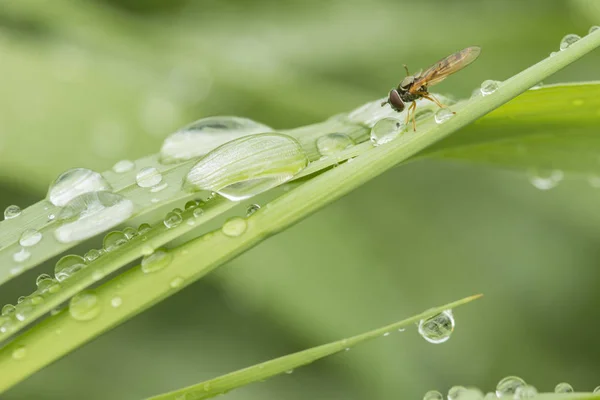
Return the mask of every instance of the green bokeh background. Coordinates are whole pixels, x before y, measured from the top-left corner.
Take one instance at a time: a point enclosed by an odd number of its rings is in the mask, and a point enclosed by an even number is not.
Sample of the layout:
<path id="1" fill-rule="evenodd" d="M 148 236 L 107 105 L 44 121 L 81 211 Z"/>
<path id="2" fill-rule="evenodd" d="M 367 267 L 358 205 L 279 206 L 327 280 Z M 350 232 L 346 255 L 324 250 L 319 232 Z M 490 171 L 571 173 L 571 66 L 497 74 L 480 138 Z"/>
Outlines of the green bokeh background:
<path id="1" fill-rule="evenodd" d="M 545 392 L 565 380 L 582 392 L 600 385 L 599 296 L 600 189 L 591 188 L 582 177 L 569 177 L 553 191 L 541 192 L 529 184 L 526 175 L 479 166 L 426 161 L 396 168 L 224 266 L 210 276 L 50 366 L 3 395 L 1 399 L 134 399 L 178 388 L 275 357 L 368 330 L 467 295 L 482 292 L 485 299 L 456 311 L 457 325 L 453 338 L 443 345 L 428 344 L 411 328 L 285 375 L 229 393 L 227 399 L 420 399 L 428 389 L 446 390 L 454 384 L 476 385 L 488 392 L 501 377 L 515 373 Z M 288 128 L 319 121 L 384 95 L 403 75 L 403 62 L 414 71 L 468 45 L 482 45 L 482 56 L 473 66 L 436 87 L 437 91 L 465 98 L 485 79 L 504 80 L 556 50 L 565 33 L 585 34 L 591 25 L 600 25 L 598 1 L 436 0 L 324 0 L 262 1 L 3 0 L 0 4 L 0 206 L 31 204 L 43 197 L 50 181 L 69 167 L 85 167 L 103 171 L 122 158 L 134 159 L 157 151 L 164 136 L 192 120 L 211 115 L 237 115 L 252 118 L 277 128 Z M 552 77 L 551 83 L 599 79 L 600 52 L 596 52 Z M 31 291 L 38 269 L 1 288 L 0 299 L 3 304 Z"/>

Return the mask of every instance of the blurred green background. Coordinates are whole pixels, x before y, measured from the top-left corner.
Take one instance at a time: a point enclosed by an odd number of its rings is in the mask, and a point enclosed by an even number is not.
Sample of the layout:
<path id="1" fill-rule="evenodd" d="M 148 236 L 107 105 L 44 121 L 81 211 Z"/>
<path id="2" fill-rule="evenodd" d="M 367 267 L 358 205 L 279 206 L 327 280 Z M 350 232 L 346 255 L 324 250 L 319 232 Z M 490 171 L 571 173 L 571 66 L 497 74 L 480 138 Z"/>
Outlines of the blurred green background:
<path id="1" fill-rule="evenodd" d="M 194 285 L 52 365 L 3 395 L 1 399 L 134 399 L 178 388 L 265 360 L 384 325 L 436 305 L 482 291 L 485 299 L 456 311 L 457 326 L 453 337 L 443 345 L 428 344 L 411 328 L 285 375 L 229 393 L 227 399 L 420 399 L 425 391 L 436 388 L 445 392 L 452 384 L 476 385 L 488 392 L 502 376 L 515 373 L 545 392 L 564 380 L 581 392 L 600 386 L 599 295 L 600 191 L 569 175 L 558 188 L 544 192 L 532 188 L 525 174 L 500 171 L 478 165 L 421 162 L 394 169 L 285 232 L 265 242 Z M 478 62 L 434 89 L 464 98 L 485 79 L 504 80 L 556 50 L 565 33 L 585 34 L 592 24 L 600 25 L 598 1 L 498 0 L 334 0 L 253 1 L 243 0 L 3 0 L 0 6 L 0 206 L 26 206 L 42 198 L 50 181 L 65 169 L 78 166 L 104 171 L 123 158 L 134 159 L 157 151 L 164 136 L 188 122 L 208 115 L 240 115 L 282 129 L 319 121 L 382 96 L 403 77 L 403 62 L 414 71 L 468 45 L 482 45 L 483 52 Z M 551 83 L 599 79 L 600 53 L 596 52 L 552 77 Z M 32 291 L 37 270 L 1 288 L 2 305 Z"/>

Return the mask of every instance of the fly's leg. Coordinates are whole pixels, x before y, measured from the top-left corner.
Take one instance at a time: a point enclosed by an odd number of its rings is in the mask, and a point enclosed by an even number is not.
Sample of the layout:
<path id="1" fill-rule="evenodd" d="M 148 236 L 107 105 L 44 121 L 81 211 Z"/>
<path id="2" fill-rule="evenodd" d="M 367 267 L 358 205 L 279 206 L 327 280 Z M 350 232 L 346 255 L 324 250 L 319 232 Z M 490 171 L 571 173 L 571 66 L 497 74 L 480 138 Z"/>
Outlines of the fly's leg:
<path id="1" fill-rule="evenodd" d="M 447 108 L 447 106 L 439 102 L 434 96 L 429 93 L 427 95 L 423 95 L 423 98 L 427 99 L 433 102 L 441 108 Z M 453 114 L 456 114 L 456 112 L 452 111 Z"/>

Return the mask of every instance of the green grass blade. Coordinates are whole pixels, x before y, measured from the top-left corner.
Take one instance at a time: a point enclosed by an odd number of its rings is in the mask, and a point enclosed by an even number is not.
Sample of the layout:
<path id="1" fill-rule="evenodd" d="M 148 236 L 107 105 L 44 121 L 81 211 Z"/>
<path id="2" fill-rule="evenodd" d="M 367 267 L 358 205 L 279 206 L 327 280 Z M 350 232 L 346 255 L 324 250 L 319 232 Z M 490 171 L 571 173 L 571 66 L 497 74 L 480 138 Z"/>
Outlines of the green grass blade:
<path id="1" fill-rule="evenodd" d="M 404 328 L 449 309 L 458 307 L 481 297 L 481 295 L 474 295 L 442 306 L 436 307 L 406 319 L 365 333 L 295 353 L 265 362 L 219 377 L 194 385 L 150 398 L 156 400 L 163 400 L 184 398 L 189 399 L 204 399 L 211 398 L 251 383 L 257 382 L 311 363 L 317 360 L 339 352 L 396 330 Z"/>

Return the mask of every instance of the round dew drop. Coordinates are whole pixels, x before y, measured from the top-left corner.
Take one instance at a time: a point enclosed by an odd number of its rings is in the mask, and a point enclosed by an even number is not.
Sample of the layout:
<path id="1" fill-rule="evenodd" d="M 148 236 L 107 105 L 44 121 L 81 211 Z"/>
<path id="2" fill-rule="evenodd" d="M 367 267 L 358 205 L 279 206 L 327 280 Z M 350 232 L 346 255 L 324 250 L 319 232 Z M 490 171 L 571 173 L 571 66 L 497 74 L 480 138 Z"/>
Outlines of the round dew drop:
<path id="1" fill-rule="evenodd" d="M 115 173 L 124 173 L 129 171 L 133 169 L 135 165 L 132 161 L 128 160 L 121 160 L 116 163 L 112 168 Z"/>
<path id="2" fill-rule="evenodd" d="M 374 146 L 378 146 L 390 142 L 404 132 L 406 128 L 405 124 L 399 120 L 395 118 L 387 117 L 388 118 L 383 118 L 376 122 L 374 126 L 372 127 L 370 135 L 370 139 Z"/>
<path id="3" fill-rule="evenodd" d="M 83 258 L 77 255 L 67 255 L 63 257 L 56 263 L 54 272 L 57 280 L 61 282 L 70 277 L 86 266 L 85 262 Z"/>
<path id="4" fill-rule="evenodd" d="M 21 235 L 19 240 L 19 244 L 24 247 L 30 247 L 35 245 L 40 242 L 42 238 L 42 234 L 38 231 L 34 229 L 26 229 Z"/>
<path id="5" fill-rule="evenodd" d="M 204 214 L 204 210 L 203 209 L 198 207 L 199 208 L 194 209 L 193 213 L 193 217 L 196 218 L 197 218 L 203 215 Z"/>
<path id="6" fill-rule="evenodd" d="M 245 232 L 247 228 L 247 224 L 246 220 L 240 217 L 235 217 L 226 221 L 222 227 L 222 231 L 226 236 L 233 237 L 237 237 L 241 235 Z"/>
<path id="7" fill-rule="evenodd" d="M 450 400 L 462 400 L 463 396 L 468 390 L 468 389 L 462 386 L 455 386 L 451 388 L 450 388 L 447 395 L 447 399 Z"/>
<path id="8" fill-rule="evenodd" d="M 114 231 L 109 233 L 104 237 L 103 242 L 103 247 L 104 251 L 109 252 L 113 251 L 123 245 L 127 243 L 128 239 L 124 233 L 120 231 Z"/>
<path id="9" fill-rule="evenodd" d="M 173 228 L 179 225 L 180 225 L 183 220 L 181 214 L 175 211 L 173 211 L 168 213 L 165 217 L 163 221 L 164 224 L 168 229 Z"/>
<path id="10" fill-rule="evenodd" d="M 154 167 L 145 167 L 138 172 L 136 176 L 136 182 L 139 187 L 146 188 L 154 186 L 158 184 L 162 181 L 162 176 L 160 172 Z"/>
<path id="11" fill-rule="evenodd" d="M 19 206 L 15 205 L 10 205 L 5 209 L 4 214 L 4 219 L 6 220 L 18 217 L 20 214 L 21 216 L 21 210 Z"/>
<path id="12" fill-rule="evenodd" d="M 15 306 L 11 304 L 7 304 L 2 307 L 1 313 L 0 315 L 4 316 L 8 316 L 13 314 L 15 311 Z"/>
<path id="13" fill-rule="evenodd" d="M 144 223 L 139 226 L 137 231 L 138 235 L 143 235 L 148 232 L 151 228 L 150 224 Z"/>
<path id="14" fill-rule="evenodd" d="M 74 296 L 69 303 L 69 313 L 75 320 L 84 321 L 92 320 L 99 315 L 101 311 L 101 307 L 98 296 L 92 291 L 84 291 Z"/>
<path id="15" fill-rule="evenodd" d="M 260 205 L 256 204 L 253 204 L 249 206 L 246 212 L 246 216 L 249 217 L 255 213 L 261 208 Z"/>
<path id="16" fill-rule="evenodd" d="M 487 96 L 490 95 L 495 92 L 499 88 L 501 83 L 499 81 L 491 80 L 486 80 L 481 84 L 480 91 L 483 96 Z"/>
<path id="17" fill-rule="evenodd" d="M 454 114 L 450 109 L 446 108 L 440 108 L 435 114 L 435 121 L 437 124 L 441 124 L 452 118 Z"/>
<path id="18" fill-rule="evenodd" d="M 581 39 L 581 37 L 575 34 L 566 34 L 568 35 L 564 36 L 560 43 L 560 50 L 563 51 L 570 47 L 573 44 Z"/>
<path id="19" fill-rule="evenodd" d="M 151 254 L 144 257 L 141 262 L 141 268 L 142 272 L 147 273 L 155 272 L 160 270 L 164 268 L 169 265 L 172 259 L 172 254 L 167 251 L 163 249 L 158 249 Z"/>
<path id="20" fill-rule="evenodd" d="M 353 146 L 355 143 L 350 137 L 344 134 L 340 133 L 330 133 L 325 135 L 318 138 L 316 142 L 317 149 L 322 156 L 328 156 L 333 155 Z"/>
<path id="21" fill-rule="evenodd" d="M 62 174 L 51 184 L 46 198 L 54 205 L 60 207 L 64 206 L 77 197 L 86 193 L 104 191 L 111 191 L 113 187 L 97 172 L 83 168 L 75 168 L 67 171 Z"/>
<path id="22" fill-rule="evenodd" d="M 508 396 L 513 396 L 519 388 L 524 387 L 526 384 L 524 380 L 518 377 L 514 376 L 507 376 L 499 381 L 496 387 L 496 393 L 497 397 Z"/>
<path id="23" fill-rule="evenodd" d="M 556 385 L 555 389 L 555 393 L 573 393 L 574 391 L 573 387 L 569 384 L 565 382 L 563 382 Z"/>
<path id="24" fill-rule="evenodd" d="M 423 400 L 443 400 L 443 396 L 439 391 L 431 390 L 424 394 Z"/>
<path id="25" fill-rule="evenodd" d="M 421 320 L 418 325 L 418 331 L 425 340 L 431 343 L 437 344 L 446 342 L 450 338 L 455 326 L 454 316 L 453 318 L 452 310 L 446 310 L 441 313 L 427 319 Z"/>

